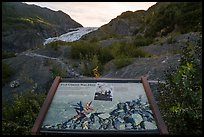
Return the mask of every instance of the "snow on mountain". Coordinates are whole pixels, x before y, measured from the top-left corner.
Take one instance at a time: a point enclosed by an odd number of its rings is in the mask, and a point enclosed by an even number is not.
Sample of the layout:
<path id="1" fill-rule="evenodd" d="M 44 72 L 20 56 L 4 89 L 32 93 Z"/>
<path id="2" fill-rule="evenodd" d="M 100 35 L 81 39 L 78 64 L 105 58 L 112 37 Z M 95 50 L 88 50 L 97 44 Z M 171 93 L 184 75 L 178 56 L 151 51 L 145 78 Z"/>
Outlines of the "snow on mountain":
<path id="1" fill-rule="evenodd" d="M 69 32 L 62 35 L 58 37 L 56 37 L 45 39 L 45 43 L 44 41 L 43 45 L 49 44 L 48 43 L 60 40 L 62 41 L 71 42 L 78 40 L 84 35 L 89 33 L 98 29 L 98 27 L 82 27 L 74 29 L 74 31 Z"/>

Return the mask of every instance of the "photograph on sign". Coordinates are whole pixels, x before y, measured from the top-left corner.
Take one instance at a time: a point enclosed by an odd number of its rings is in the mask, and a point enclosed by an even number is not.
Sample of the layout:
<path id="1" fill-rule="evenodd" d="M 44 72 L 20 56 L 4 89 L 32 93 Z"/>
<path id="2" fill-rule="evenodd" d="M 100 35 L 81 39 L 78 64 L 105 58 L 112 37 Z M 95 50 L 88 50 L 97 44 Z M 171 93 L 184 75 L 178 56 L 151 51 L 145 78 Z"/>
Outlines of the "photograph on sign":
<path id="1" fill-rule="evenodd" d="M 94 100 L 99 100 L 112 101 L 113 95 L 113 86 L 109 85 L 111 84 L 105 83 L 97 83 L 96 86 L 96 90 L 94 98 Z"/>

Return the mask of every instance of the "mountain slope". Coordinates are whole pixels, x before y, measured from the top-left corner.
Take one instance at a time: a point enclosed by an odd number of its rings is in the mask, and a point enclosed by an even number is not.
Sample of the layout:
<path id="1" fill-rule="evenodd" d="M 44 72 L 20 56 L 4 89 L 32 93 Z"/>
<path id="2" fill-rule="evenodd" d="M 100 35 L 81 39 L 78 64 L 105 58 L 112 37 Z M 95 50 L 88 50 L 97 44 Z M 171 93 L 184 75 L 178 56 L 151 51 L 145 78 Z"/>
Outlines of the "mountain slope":
<path id="1" fill-rule="evenodd" d="M 126 36 L 143 35 L 146 37 L 150 37 L 154 38 L 166 35 L 165 36 L 173 31 L 176 31 L 183 34 L 186 33 L 194 31 L 194 32 L 203 30 L 202 29 L 202 3 L 200 2 L 158 2 L 147 10 L 146 11 L 140 10 L 142 11 L 134 11 L 136 12 L 127 11 L 118 16 L 110 21 L 109 23 L 104 25 L 101 27 L 96 31 L 91 33 L 84 36 L 83 39 L 91 40 L 92 39 L 102 40 L 110 38 L 119 38 L 122 36 Z"/>
<path id="2" fill-rule="evenodd" d="M 46 38 L 51 37 L 58 35 L 60 35 L 69 31 L 69 29 L 74 28 L 82 27 L 82 25 L 73 20 L 70 16 L 61 11 L 53 11 L 47 8 L 42 8 L 38 6 L 34 5 L 29 5 L 24 3 L 16 2 L 3 2 L 2 5 L 2 50 L 6 51 L 19 52 L 29 49 L 33 48 L 42 44 Z"/>

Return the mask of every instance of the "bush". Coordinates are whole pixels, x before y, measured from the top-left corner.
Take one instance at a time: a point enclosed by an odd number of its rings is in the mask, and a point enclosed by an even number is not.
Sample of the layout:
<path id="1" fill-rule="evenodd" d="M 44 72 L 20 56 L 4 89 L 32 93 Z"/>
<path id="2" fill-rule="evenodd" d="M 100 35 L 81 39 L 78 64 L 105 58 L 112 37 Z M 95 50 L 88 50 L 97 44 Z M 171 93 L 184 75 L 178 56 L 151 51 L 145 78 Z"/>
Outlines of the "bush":
<path id="1" fill-rule="evenodd" d="M 2 131 L 3 135 L 27 135 L 31 134 L 31 130 L 34 123 L 36 119 L 42 104 L 45 98 L 46 97 L 44 93 L 37 93 L 29 91 L 27 91 L 23 93 L 16 96 L 15 97 L 13 103 L 6 101 L 8 102 L 3 102 L 2 109 Z"/>
<path id="2" fill-rule="evenodd" d="M 54 50 L 58 50 L 61 44 L 62 45 L 68 45 L 69 43 L 70 42 L 66 42 L 59 40 L 57 41 L 55 41 L 47 44 L 47 46 L 48 46 L 54 49 Z"/>
<path id="3" fill-rule="evenodd" d="M 139 35 L 135 37 L 134 40 L 134 45 L 138 46 L 136 47 L 143 46 L 147 46 L 151 44 L 152 42 L 153 44 L 153 38 L 147 37 L 146 38 L 142 36 Z"/>
<path id="4" fill-rule="evenodd" d="M 152 11 L 152 13 L 148 16 L 145 17 L 146 23 L 145 25 L 147 29 L 147 31 L 145 31 L 145 38 L 146 36 L 150 37 L 154 37 L 158 36 L 158 33 L 161 33 L 161 30 L 165 29 L 165 35 L 166 35 L 174 30 L 176 24 L 178 27 L 180 32 L 183 33 L 200 31 L 201 33 L 202 27 L 202 4 L 199 2 L 176 2 L 174 3 L 158 3 L 158 5 L 160 5 L 157 9 Z"/>
<path id="5" fill-rule="evenodd" d="M 114 58 L 117 58 L 118 56 L 131 57 L 129 58 L 140 57 L 148 57 L 149 55 L 150 54 L 146 52 L 141 49 L 140 49 L 133 45 L 133 43 L 127 43 L 123 42 L 121 43 L 114 43 L 112 46 L 112 54 Z"/>
<path id="6" fill-rule="evenodd" d="M 112 45 L 104 47 L 102 47 L 96 44 L 97 43 L 92 43 L 88 41 L 82 40 L 72 43 L 71 49 L 70 56 L 72 59 L 80 59 L 81 61 L 80 69 L 82 74 L 88 76 L 93 76 L 93 74 L 92 70 L 97 66 L 99 66 L 99 69 L 101 73 L 103 70 L 103 65 L 112 60 L 112 59 L 116 59 L 115 62 L 119 68 L 126 65 L 131 63 L 131 59 L 129 58 L 140 57 L 148 57 L 151 55 L 146 52 L 145 52 L 141 49 L 140 49 L 135 46 L 134 46 L 132 42 L 121 42 L 123 43 L 116 42 L 112 43 Z M 124 62 L 127 61 L 126 63 Z"/>
<path id="7" fill-rule="evenodd" d="M 71 53 L 70 57 L 73 59 L 80 59 L 80 57 L 84 57 L 88 55 L 88 56 L 92 56 L 98 52 L 99 48 L 95 43 L 91 43 L 87 41 L 83 41 L 82 40 L 74 42 L 73 42 L 71 46 L 71 50 L 70 55 Z"/>
<path id="8" fill-rule="evenodd" d="M 84 75 L 94 77 L 93 69 L 97 67 L 98 65 L 99 71 L 100 72 L 102 72 L 102 66 L 99 60 L 98 61 L 98 56 L 96 55 L 92 56 L 81 57 L 81 63 L 80 68 L 82 75 Z"/>
<path id="9" fill-rule="evenodd" d="M 98 55 L 98 58 L 101 63 L 101 64 L 105 64 L 106 63 L 114 58 L 111 52 L 111 48 L 109 47 L 103 47 L 101 48 L 100 48 L 97 55 Z"/>
<path id="10" fill-rule="evenodd" d="M 61 66 L 54 64 L 53 64 L 51 69 L 52 75 L 53 80 L 56 76 L 65 77 L 66 75 L 66 71 L 63 69 L 59 67 Z"/>
<path id="11" fill-rule="evenodd" d="M 201 73 L 202 75 L 201 59 L 202 53 L 201 46 L 201 42 L 196 45 L 191 45 L 189 44 L 183 48 L 181 60 L 181 63 L 177 70 L 173 70 L 168 72 L 166 82 L 165 84 L 160 84 L 159 106 L 160 106 L 162 114 L 169 130 L 170 134 L 197 134 L 202 135 L 202 80 Z"/>

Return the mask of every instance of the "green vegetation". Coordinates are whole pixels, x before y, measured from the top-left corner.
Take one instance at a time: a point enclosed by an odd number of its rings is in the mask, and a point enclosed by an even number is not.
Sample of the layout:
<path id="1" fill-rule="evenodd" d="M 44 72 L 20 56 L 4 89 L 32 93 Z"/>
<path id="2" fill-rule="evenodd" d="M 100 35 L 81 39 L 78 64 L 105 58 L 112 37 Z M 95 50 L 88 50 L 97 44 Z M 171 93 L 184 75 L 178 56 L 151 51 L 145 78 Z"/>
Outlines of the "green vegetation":
<path id="1" fill-rule="evenodd" d="M 93 74 L 92 70 L 97 66 L 99 66 L 99 71 L 101 72 L 103 69 L 103 65 L 112 59 L 113 59 L 113 57 L 111 53 L 107 47 L 101 47 L 96 44 L 97 43 L 81 40 L 79 41 L 78 41 L 71 43 L 70 42 L 71 46 L 70 58 L 75 59 L 80 59 L 81 61 L 80 67 L 81 71 L 82 74 L 88 76 L 93 76 Z"/>
<path id="2" fill-rule="evenodd" d="M 60 41 L 53 41 L 55 42 L 48 43 L 46 46 L 53 48 L 54 50 L 58 50 L 59 49 L 59 45 Z"/>
<path id="3" fill-rule="evenodd" d="M 65 77 L 66 73 L 67 72 L 58 65 L 54 64 L 53 64 L 51 68 L 52 76 L 53 80 L 56 76 Z"/>
<path id="4" fill-rule="evenodd" d="M 84 40 L 80 40 L 75 42 L 71 43 L 70 42 L 71 46 L 70 58 L 75 59 L 80 59 L 81 63 L 80 68 L 83 75 L 92 76 L 93 76 L 93 74 L 92 70 L 97 66 L 99 66 L 99 71 L 101 74 L 103 70 L 103 66 L 110 61 L 115 60 L 113 61 L 117 68 L 120 68 L 130 64 L 133 61 L 132 58 L 143 57 L 147 57 L 152 56 L 148 53 L 147 53 L 140 49 L 136 46 L 134 44 L 132 41 L 128 42 L 115 42 L 108 46 L 104 47 L 98 45 L 97 43 Z"/>
<path id="5" fill-rule="evenodd" d="M 71 43 L 71 47 L 73 48 L 71 48 L 70 57 L 73 59 L 80 59 L 81 57 L 85 57 L 87 56 L 92 57 L 99 52 L 99 46 L 95 43 L 90 43 L 89 41 L 81 40 L 79 41 L 78 41 Z"/>
<path id="6" fill-rule="evenodd" d="M 119 57 L 121 58 L 114 59 L 113 62 L 117 69 L 124 67 L 132 63 L 134 59 L 133 58 L 123 57 Z"/>
<path id="7" fill-rule="evenodd" d="M 114 58 L 117 58 L 122 56 L 123 57 L 131 57 L 129 58 L 136 57 L 134 58 L 139 57 L 149 57 L 150 55 L 149 53 L 145 52 L 137 47 L 138 46 L 133 44 L 135 43 L 129 42 L 116 42 L 112 44 L 111 47 L 111 52 Z"/>
<path id="8" fill-rule="evenodd" d="M 62 68 L 61 69 L 61 65 L 57 64 L 53 61 L 51 59 L 47 59 L 44 63 L 44 65 L 49 67 L 52 74 L 52 77 L 53 79 L 57 76 L 65 77 L 66 75 L 66 70 Z"/>
<path id="9" fill-rule="evenodd" d="M 9 65 L 4 61 L 2 61 L 2 86 L 4 86 L 8 81 L 9 83 L 9 79 L 10 77 L 13 73 L 13 71 Z"/>
<path id="10" fill-rule="evenodd" d="M 102 71 L 102 67 L 101 63 L 98 59 L 98 56 L 97 55 L 93 55 L 93 57 L 85 56 L 87 57 L 81 57 L 81 61 L 80 66 L 81 74 L 84 75 L 94 77 L 93 69 L 97 67 L 98 65 L 99 69 L 98 71 L 100 72 Z"/>
<path id="11" fill-rule="evenodd" d="M 172 3 L 170 2 L 168 3 L 159 3 L 156 5 L 161 5 L 158 8 L 150 12 L 145 18 L 145 25 L 147 26 L 147 30 L 145 33 L 145 37 L 157 37 L 159 32 L 159 36 L 165 36 L 172 31 L 177 28 L 177 32 L 178 31 L 182 33 L 185 33 L 193 31 L 201 31 L 202 29 L 202 4 L 199 2 L 176 2 Z"/>
<path id="12" fill-rule="evenodd" d="M 145 37 L 140 35 L 136 36 L 135 36 L 134 40 L 134 44 L 139 47 L 143 46 L 147 46 L 151 44 L 152 42 L 153 44 L 153 38 L 149 37 Z"/>
<path id="13" fill-rule="evenodd" d="M 2 26 L 4 27 L 2 27 L 5 32 L 6 30 L 14 27 L 16 29 L 27 28 L 34 27 L 34 25 L 38 24 L 42 24 L 52 26 L 50 25 L 53 25 L 39 17 L 21 17 L 5 16 L 3 20 L 4 20 Z"/>
<path id="14" fill-rule="evenodd" d="M 24 18 L 23 17 L 15 19 L 20 22 L 24 22 L 32 24 L 34 24 L 34 22 L 32 18 Z"/>
<path id="15" fill-rule="evenodd" d="M 44 93 L 37 93 L 29 91 L 26 91 L 21 94 L 17 95 L 14 97 L 14 101 L 12 103 L 7 101 L 6 102 L 2 102 L 2 131 L 3 135 L 27 135 L 31 134 L 31 130 L 34 123 L 36 119 L 43 102 L 46 96 Z"/>
<path id="16" fill-rule="evenodd" d="M 56 50 L 58 50 L 60 46 L 63 46 L 61 45 L 66 46 L 67 46 L 71 45 L 72 42 L 67 42 L 59 40 L 55 41 L 49 43 L 44 46 L 46 46 L 50 47 Z"/>
<path id="17" fill-rule="evenodd" d="M 103 35 L 97 36 L 97 39 L 100 40 L 104 40 L 112 38 L 119 38 L 123 37 L 114 33 L 104 33 Z"/>
<path id="18" fill-rule="evenodd" d="M 198 42 L 197 44 L 193 43 L 188 44 L 183 47 L 182 52 L 181 63 L 177 70 L 172 70 L 167 73 L 167 79 L 165 84 L 160 84 L 160 88 L 159 105 L 161 109 L 161 112 L 169 130 L 170 134 L 182 134 L 191 135 L 195 134 L 200 135 L 202 134 L 202 75 L 201 77 L 202 71 L 201 60 L 202 56 L 202 52 L 201 47 L 202 43 Z"/>
<path id="19" fill-rule="evenodd" d="M 2 59 L 4 59 L 14 57 L 16 56 L 15 53 L 11 52 L 2 51 Z"/>
<path id="20" fill-rule="evenodd" d="M 167 42 L 168 44 L 172 44 L 176 42 L 175 37 L 179 35 L 181 33 L 175 32 L 168 34 L 167 38 Z"/>
<path id="21" fill-rule="evenodd" d="M 47 59 L 44 63 L 45 66 L 50 66 L 54 63 L 50 60 L 52 59 Z"/>

